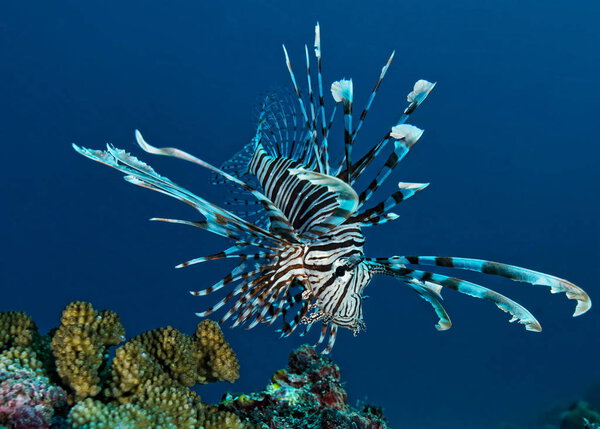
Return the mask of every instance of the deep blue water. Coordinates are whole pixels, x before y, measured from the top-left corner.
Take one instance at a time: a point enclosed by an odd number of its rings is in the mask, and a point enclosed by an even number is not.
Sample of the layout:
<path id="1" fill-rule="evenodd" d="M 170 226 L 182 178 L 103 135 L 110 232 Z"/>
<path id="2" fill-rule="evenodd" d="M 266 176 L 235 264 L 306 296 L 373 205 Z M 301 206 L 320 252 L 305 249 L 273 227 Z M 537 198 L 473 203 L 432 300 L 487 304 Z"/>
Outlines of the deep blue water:
<path id="1" fill-rule="evenodd" d="M 321 22 L 325 82 L 353 77 L 357 110 L 361 108 L 390 51 L 398 51 L 355 149 L 370 147 L 398 117 L 414 81 L 422 77 L 439 84 L 410 121 L 427 132 L 389 181 L 432 182 L 430 187 L 401 206 L 398 221 L 367 231 L 367 255 L 432 254 L 478 257 L 517 264 L 571 279 L 598 300 L 600 123 L 597 116 L 600 94 L 599 7 L 596 2 L 481 1 L 237 1 L 139 1 L 0 2 L 0 142 L 2 149 L 0 176 L 1 310 L 24 310 L 32 314 L 44 331 L 57 324 L 60 310 L 71 300 L 87 300 L 120 313 L 129 336 L 168 324 L 191 333 L 197 320 L 193 313 L 209 306 L 215 298 L 192 298 L 187 292 L 217 281 L 231 265 L 218 262 L 175 271 L 177 263 L 221 249 L 226 241 L 183 226 L 148 223 L 150 216 L 195 217 L 194 212 L 169 198 L 129 186 L 119 175 L 74 153 L 69 143 L 98 148 L 109 142 L 141 154 L 134 145 L 133 130 L 138 127 L 152 144 L 182 148 L 219 165 L 254 136 L 254 109 L 259 93 L 289 84 L 280 44 L 286 43 L 300 77 L 304 43 L 312 44 L 314 22 Z M 575 304 L 540 287 L 465 274 L 526 304 L 545 328 L 539 335 L 507 323 L 508 317 L 489 303 L 446 292 L 446 307 L 455 325 L 449 332 L 436 332 L 433 312 L 427 304 L 392 278 L 376 278 L 369 287 L 365 310 L 366 331 L 357 337 L 342 331 L 332 356 L 340 364 L 352 401 L 365 400 L 383 406 L 393 428 L 496 428 L 502 421 L 528 426 L 544 408 L 577 398 L 600 372 L 597 365 L 600 318 L 596 309 L 577 319 L 570 318 Z M 205 400 L 217 400 L 225 389 L 241 392 L 261 389 L 302 338 L 281 339 L 269 328 L 225 330 L 241 360 L 242 376 L 234 385 L 220 384 L 199 389 Z M 208 185 L 208 173 L 186 162 L 143 155 L 162 173 L 215 202 L 222 201 L 222 189 Z"/>

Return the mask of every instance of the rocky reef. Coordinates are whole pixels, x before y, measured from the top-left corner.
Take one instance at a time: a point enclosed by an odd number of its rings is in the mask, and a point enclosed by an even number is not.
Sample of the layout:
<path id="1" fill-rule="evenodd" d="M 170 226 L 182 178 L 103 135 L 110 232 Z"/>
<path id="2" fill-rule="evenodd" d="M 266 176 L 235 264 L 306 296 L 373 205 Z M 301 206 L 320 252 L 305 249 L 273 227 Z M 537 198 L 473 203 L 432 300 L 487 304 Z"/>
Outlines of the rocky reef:
<path id="1" fill-rule="evenodd" d="M 227 395 L 220 404 L 220 408 L 230 411 L 261 428 L 315 428 L 331 429 L 342 428 L 365 429 L 383 429 L 388 427 L 380 409 L 366 405 L 363 410 L 356 410 L 348 406 L 346 393 L 342 385 L 339 368 L 328 358 L 319 354 L 311 347 L 306 345 L 299 348 L 290 355 L 287 369 L 278 370 L 273 376 L 271 382 L 263 392 L 247 394 L 237 396 Z"/>
<path id="2" fill-rule="evenodd" d="M 569 403 L 558 404 L 546 410 L 539 415 L 536 422 L 531 426 L 535 429 L 600 429 L 600 415 L 598 405 L 598 401 L 600 398 L 600 380 L 588 388 L 588 392 L 583 396 L 583 400 L 579 400 Z M 522 429 L 517 426 L 509 425 L 500 427 L 500 429 Z"/>
<path id="3" fill-rule="evenodd" d="M 310 346 L 303 346 L 290 355 L 288 368 L 276 372 L 267 388 L 260 393 L 235 394 L 227 393 L 219 404 L 205 404 L 190 387 L 217 381 L 234 382 L 239 376 L 239 361 L 216 323 L 208 320 L 199 323 L 192 336 L 169 327 L 150 330 L 125 342 L 125 332 L 117 314 L 109 310 L 97 311 L 87 302 L 73 302 L 64 309 L 59 326 L 44 335 L 40 334 L 32 318 L 23 312 L 0 312 L 0 429 L 175 429 L 334 428 L 387 429 L 381 410 L 373 407 L 356 410 L 348 406 L 346 393 L 341 382 L 339 368 L 329 359 L 318 354 Z"/>

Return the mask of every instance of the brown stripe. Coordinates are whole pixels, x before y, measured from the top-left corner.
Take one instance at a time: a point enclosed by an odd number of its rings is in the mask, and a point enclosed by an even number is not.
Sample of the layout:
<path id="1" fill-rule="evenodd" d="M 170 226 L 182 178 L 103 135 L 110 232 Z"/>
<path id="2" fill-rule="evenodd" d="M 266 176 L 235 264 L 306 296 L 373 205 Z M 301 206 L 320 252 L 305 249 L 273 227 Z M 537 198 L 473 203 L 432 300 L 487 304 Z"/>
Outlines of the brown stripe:
<path id="1" fill-rule="evenodd" d="M 451 257 L 436 257 L 435 260 L 436 265 L 438 266 L 449 267 L 454 267 L 453 260 Z"/>

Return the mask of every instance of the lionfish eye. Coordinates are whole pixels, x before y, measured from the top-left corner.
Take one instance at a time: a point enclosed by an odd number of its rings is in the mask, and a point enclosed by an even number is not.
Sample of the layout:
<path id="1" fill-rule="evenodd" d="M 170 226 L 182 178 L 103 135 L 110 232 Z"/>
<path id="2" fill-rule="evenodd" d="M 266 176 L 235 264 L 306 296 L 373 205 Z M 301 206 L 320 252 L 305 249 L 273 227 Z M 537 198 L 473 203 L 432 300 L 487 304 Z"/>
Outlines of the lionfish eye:
<path id="1" fill-rule="evenodd" d="M 347 267 L 343 265 L 342 266 L 338 266 L 335 271 L 335 275 L 338 277 L 339 277 L 343 276 L 345 272 Z"/>

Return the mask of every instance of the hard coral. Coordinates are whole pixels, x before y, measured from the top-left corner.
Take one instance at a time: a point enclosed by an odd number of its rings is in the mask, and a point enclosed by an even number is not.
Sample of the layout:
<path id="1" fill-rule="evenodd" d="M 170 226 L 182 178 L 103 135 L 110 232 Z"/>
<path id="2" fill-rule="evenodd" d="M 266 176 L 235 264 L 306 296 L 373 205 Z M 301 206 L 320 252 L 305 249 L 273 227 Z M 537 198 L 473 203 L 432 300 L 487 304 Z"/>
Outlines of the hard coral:
<path id="1" fill-rule="evenodd" d="M 220 328 L 216 322 L 209 320 L 204 320 L 198 324 L 195 333 L 196 343 L 199 353 L 199 360 L 198 371 L 200 378 L 198 382 L 204 384 L 216 381 L 223 381 L 234 382 L 239 376 L 239 364 L 236 355 L 226 341 Z"/>
<path id="2" fill-rule="evenodd" d="M 9 370 L 14 367 L 19 368 L 26 368 L 40 373 L 44 373 L 44 362 L 39 357 L 37 352 L 27 347 L 16 346 L 8 349 L 0 353 L 0 370 Z"/>
<path id="3" fill-rule="evenodd" d="M 123 340 L 124 333 L 117 314 L 109 311 L 98 312 L 87 302 L 73 302 L 66 307 L 61 318 L 61 325 L 46 336 L 41 336 L 30 317 L 20 312 L 0 313 L 0 429 L 80 429 L 174 429 L 333 428 L 386 429 L 386 424 L 379 410 L 372 408 L 357 411 L 346 405 L 347 397 L 340 380 L 340 369 L 328 359 L 316 353 L 312 347 L 304 346 L 291 354 L 287 370 L 278 370 L 265 392 L 230 397 L 216 407 L 204 404 L 190 386 L 217 381 L 235 381 L 239 376 L 239 365 L 236 355 L 225 340 L 217 323 L 207 320 L 200 322 L 192 337 L 171 327 L 155 329 L 141 334 L 119 347 L 111 362 L 107 349 Z"/>
<path id="4" fill-rule="evenodd" d="M 53 366 L 49 348 L 49 336 L 42 337 L 39 333 L 36 325 L 29 315 L 25 313 L 17 311 L 0 313 L 0 370 L 11 370 L 11 368 L 22 369 L 30 369 L 42 375 L 49 375 Z"/>
<path id="5" fill-rule="evenodd" d="M 114 428 L 195 429 L 202 426 L 208 429 L 245 429 L 250 427 L 234 414 L 209 407 L 188 387 L 220 380 L 232 382 L 238 378 L 238 360 L 216 323 L 209 321 L 200 322 L 193 337 L 170 327 L 157 329 L 143 333 L 117 349 L 115 358 L 110 363 L 107 348 L 124 341 L 124 331 L 117 314 L 107 310 L 98 312 L 88 302 L 73 302 L 64 309 L 59 327 L 43 338 L 32 319 L 26 313 L 16 312 L 0 313 L 0 428 L 6 425 L 11 429 L 41 429 L 49 427 L 55 410 L 60 413 L 59 420 L 67 411 L 67 402 L 74 405 L 68 413 L 67 423 L 71 429 Z M 53 377 L 62 387 L 52 384 L 46 376 Z"/>
<path id="6" fill-rule="evenodd" d="M 253 429 L 255 426 L 241 419 L 235 414 L 231 412 L 211 410 L 201 414 L 200 419 L 200 424 L 203 429 Z"/>
<path id="7" fill-rule="evenodd" d="M 112 429 L 116 428 L 123 429 L 136 429 L 159 428 L 155 424 L 154 419 L 150 412 L 134 404 L 129 404 L 117 406 L 110 404 L 105 404 L 97 400 L 87 398 L 74 406 L 70 412 L 67 420 L 71 428 L 76 429 Z M 177 429 L 175 425 L 169 424 L 165 424 L 161 429 Z"/>
<path id="8" fill-rule="evenodd" d="M 346 404 L 347 396 L 341 382 L 339 367 L 328 358 L 318 354 L 312 347 L 305 345 L 293 352 L 290 356 L 287 370 L 281 370 L 275 373 L 269 386 L 262 392 L 234 397 L 230 395 L 221 403 L 220 408 L 246 418 L 251 422 L 266 428 L 307 428 L 335 429 L 340 428 L 373 429 L 383 429 L 387 428 L 384 418 L 380 413 L 372 413 L 370 408 L 360 411 L 353 409 Z"/>
<path id="9" fill-rule="evenodd" d="M 204 321 L 199 323 L 194 337 L 186 335 L 171 327 L 161 328 L 143 333 L 117 349 L 115 357 L 110 368 L 109 382 L 105 394 L 121 403 L 129 402 L 142 392 L 146 385 L 166 387 L 186 387 L 216 381 L 235 381 L 238 377 L 239 364 L 235 354 L 226 342 L 220 329 L 216 323 L 209 321 Z"/>
<path id="10" fill-rule="evenodd" d="M 2 350 L 15 346 L 29 347 L 39 336 L 37 327 L 31 317 L 24 312 L 16 311 L 11 311 L 9 312 L 0 313 L 0 350 Z"/>
<path id="11" fill-rule="evenodd" d="M 61 324 L 54 334 L 52 341 L 52 349 L 56 362 L 56 370 L 62 381 L 74 392 L 74 401 L 96 396 L 101 390 L 100 369 L 107 361 L 106 348 L 124 340 L 124 330 L 116 313 L 108 311 L 98 312 L 88 302 L 73 302 L 68 305 L 63 312 L 61 319 Z"/>

